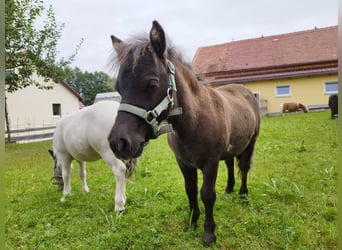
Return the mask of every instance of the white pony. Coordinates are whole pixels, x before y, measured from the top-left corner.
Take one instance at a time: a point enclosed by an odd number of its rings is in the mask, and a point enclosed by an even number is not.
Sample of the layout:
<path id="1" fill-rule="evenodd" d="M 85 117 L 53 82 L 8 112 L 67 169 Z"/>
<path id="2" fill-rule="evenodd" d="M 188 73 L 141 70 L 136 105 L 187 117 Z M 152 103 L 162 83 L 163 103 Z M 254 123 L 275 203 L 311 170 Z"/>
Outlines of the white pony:
<path id="1" fill-rule="evenodd" d="M 48 150 L 55 162 L 55 174 L 56 184 L 63 186 L 63 196 L 60 202 L 64 202 L 67 195 L 71 194 L 71 184 L 70 184 L 72 164 L 71 163 L 74 158 L 79 164 L 79 175 L 81 179 L 83 192 L 88 194 L 89 190 L 86 180 L 86 161 L 95 161 L 102 157 L 109 166 L 114 174 L 116 179 L 115 204 L 114 211 L 122 211 L 125 209 L 126 197 L 126 177 L 130 176 L 136 163 L 136 159 L 129 160 L 124 162 L 118 159 L 110 148 L 107 138 L 115 121 L 118 111 L 119 103 L 112 101 L 102 101 L 77 111 L 61 119 L 58 123 L 53 136 L 53 151 Z"/>

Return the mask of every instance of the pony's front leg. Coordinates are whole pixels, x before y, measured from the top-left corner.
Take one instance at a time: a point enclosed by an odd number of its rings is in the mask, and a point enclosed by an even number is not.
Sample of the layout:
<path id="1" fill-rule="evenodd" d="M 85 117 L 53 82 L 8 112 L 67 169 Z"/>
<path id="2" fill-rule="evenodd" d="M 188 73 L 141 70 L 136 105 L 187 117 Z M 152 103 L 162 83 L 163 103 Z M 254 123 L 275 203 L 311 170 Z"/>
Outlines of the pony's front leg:
<path id="1" fill-rule="evenodd" d="M 86 181 L 86 162 L 78 161 L 79 167 L 78 173 L 82 183 L 82 189 L 84 193 L 89 193 L 89 188 Z"/>
<path id="2" fill-rule="evenodd" d="M 68 157 L 64 157 L 66 158 L 61 159 L 62 171 L 62 176 L 64 185 L 63 192 L 63 197 L 61 198 L 61 202 L 65 202 L 67 194 L 68 195 L 70 195 L 71 191 L 71 175 L 72 165 L 71 163 L 72 159 Z"/>
<path id="3" fill-rule="evenodd" d="M 215 224 L 213 215 L 213 211 L 214 205 L 216 198 L 215 186 L 216 182 L 218 167 L 218 160 L 210 162 L 202 168 L 203 176 L 203 182 L 200 194 L 205 207 L 205 214 L 204 233 L 202 237 L 203 246 L 207 246 L 216 241 L 216 237 L 214 233 L 215 229 Z"/>
<path id="4" fill-rule="evenodd" d="M 126 196 L 126 167 L 124 163 L 120 160 L 116 160 L 115 164 L 111 166 L 111 167 L 116 179 L 115 201 L 115 205 L 114 210 L 117 211 L 122 212 L 125 210 Z"/>
<path id="5" fill-rule="evenodd" d="M 198 192 L 198 185 L 197 187 L 198 180 L 197 173 L 197 169 L 187 167 L 179 162 L 178 163 L 180 168 L 182 172 L 185 182 L 185 187 L 186 193 L 188 197 L 190 211 L 189 209 L 189 215 L 188 219 L 185 224 L 185 231 L 189 230 L 190 227 L 196 228 L 197 226 L 197 222 L 200 215 L 200 211 L 199 209 L 197 196 Z"/>

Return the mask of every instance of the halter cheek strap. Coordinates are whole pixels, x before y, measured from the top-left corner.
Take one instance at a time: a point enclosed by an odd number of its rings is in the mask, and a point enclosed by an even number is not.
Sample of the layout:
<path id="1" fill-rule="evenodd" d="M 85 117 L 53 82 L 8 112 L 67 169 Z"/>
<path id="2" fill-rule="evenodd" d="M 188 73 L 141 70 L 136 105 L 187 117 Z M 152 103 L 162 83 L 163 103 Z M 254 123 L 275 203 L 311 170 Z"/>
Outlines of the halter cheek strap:
<path id="1" fill-rule="evenodd" d="M 166 96 L 154 109 L 148 111 L 142 108 L 129 104 L 125 103 L 121 103 L 118 110 L 127 112 L 135 115 L 145 120 L 151 127 L 153 131 L 154 138 L 156 138 L 160 135 L 164 133 L 172 132 L 173 130 L 172 125 L 166 121 L 166 119 L 172 116 L 181 115 L 182 113 L 182 107 L 174 108 L 174 104 L 173 91 L 177 91 L 176 87 L 175 78 L 175 68 L 171 61 L 167 60 L 167 67 L 169 72 L 168 77 L 168 87 L 167 91 Z M 157 119 L 161 114 L 161 113 L 171 108 L 165 120 L 159 122 L 158 123 Z"/>

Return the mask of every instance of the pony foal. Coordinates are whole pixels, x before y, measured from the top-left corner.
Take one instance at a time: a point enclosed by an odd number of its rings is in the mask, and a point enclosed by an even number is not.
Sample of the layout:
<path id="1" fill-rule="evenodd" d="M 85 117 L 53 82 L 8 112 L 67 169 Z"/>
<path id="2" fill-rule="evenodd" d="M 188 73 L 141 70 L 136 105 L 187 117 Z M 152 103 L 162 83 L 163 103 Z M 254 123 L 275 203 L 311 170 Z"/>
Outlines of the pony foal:
<path id="1" fill-rule="evenodd" d="M 71 176 L 71 161 L 76 160 L 79 165 L 79 175 L 81 179 L 83 192 L 88 194 L 89 190 L 86 180 L 86 161 L 95 161 L 102 157 L 111 169 L 115 176 L 116 180 L 115 203 L 114 211 L 122 211 L 125 209 L 126 195 L 126 177 L 131 175 L 137 160 L 135 159 L 130 159 L 123 161 L 118 159 L 111 150 L 107 138 L 115 121 L 118 110 L 119 103 L 112 101 L 102 101 L 72 113 L 59 121 L 55 130 L 53 138 L 53 151 L 49 150 L 49 152 L 55 162 L 54 170 L 57 181 L 56 184 L 63 186 L 63 196 L 61 200 L 63 203 L 66 197 L 71 191 L 71 186 L 70 182 Z M 58 177 L 62 177 L 62 181 L 58 181 Z"/>

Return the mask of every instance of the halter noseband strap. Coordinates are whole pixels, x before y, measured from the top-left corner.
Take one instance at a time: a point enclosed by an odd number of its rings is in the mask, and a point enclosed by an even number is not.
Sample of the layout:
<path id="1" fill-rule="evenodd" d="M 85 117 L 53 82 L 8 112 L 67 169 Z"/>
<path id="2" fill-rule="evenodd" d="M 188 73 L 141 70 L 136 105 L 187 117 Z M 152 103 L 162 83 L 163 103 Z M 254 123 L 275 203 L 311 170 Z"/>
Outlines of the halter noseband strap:
<path id="1" fill-rule="evenodd" d="M 160 134 L 167 133 L 173 131 L 172 125 L 167 122 L 166 120 L 168 117 L 182 114 L 182 107 L 174 108 L 174 104 L 173 91 L 177 91 L 176 87 L 175 78 L 175 68 L 171 61 L 167 60 L 167 67 L 169 72 L 168 77 L 168 87 L 167 91 L 166 96 L 153 110 L 148 111 L 142 108 L 129 104 L 125 103 L 121 103 L 119 107 L 118 111 L 124 111 L 135 115 L 145 120 L 151 127 L 153 131 L 154 138 L 157 138 Z M 157 119 L 161 114 L 164 111 L 168 110 L 170 108 L 168 115 L 164 121 L 158 122 Z"/>

